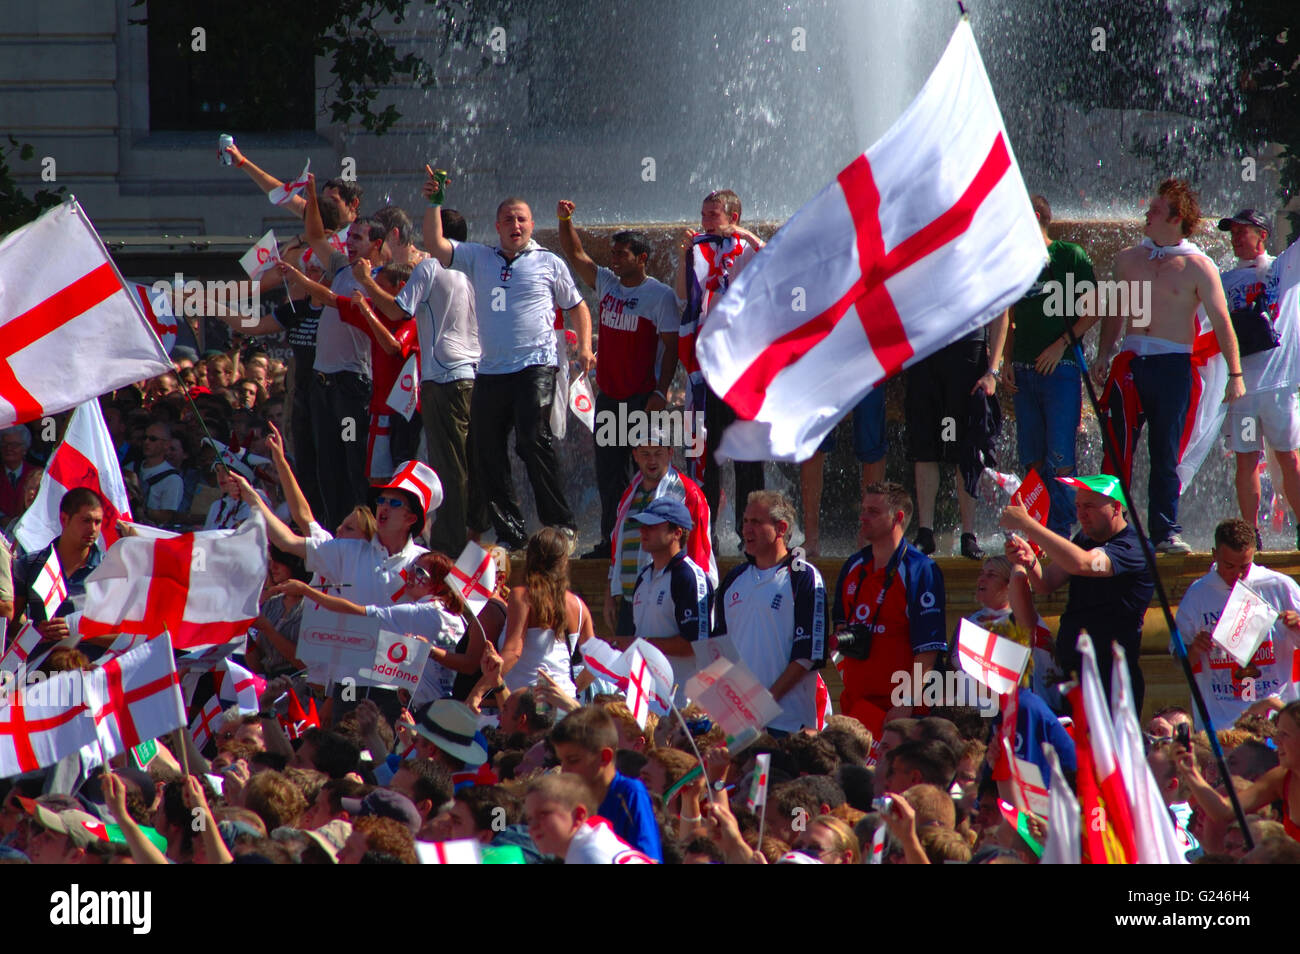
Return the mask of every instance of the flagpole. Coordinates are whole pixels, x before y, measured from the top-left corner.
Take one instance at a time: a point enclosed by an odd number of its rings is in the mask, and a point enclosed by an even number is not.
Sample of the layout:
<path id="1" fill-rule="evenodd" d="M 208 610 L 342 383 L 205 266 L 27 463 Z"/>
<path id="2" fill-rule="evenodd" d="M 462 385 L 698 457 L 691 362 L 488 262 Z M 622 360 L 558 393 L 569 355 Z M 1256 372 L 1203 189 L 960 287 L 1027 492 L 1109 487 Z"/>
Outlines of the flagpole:
<path id="1" fill-rule="evenodd" d="M 712 783 L 709 779 L 705 762 L 683 717 L 674 702 L 677 688 L 674 684 L 668 703 L 673 712 L 676 716 L 696 757 L 700 764 L 703 777 L 706 783 L 706 796 L 711 806 L 714 801 Z"/>
<path id="2" fill-rule="evenodd" d="M 1101 433 L 1105 454 L 1111 461 L 1125 501 L 1129 504 L 1128 518 L 1140 540 L 1141 548 L 1154 582 L 1154 586 L 1171 638 L 1171 643 L 1205 730 L 1244 840 L 1248 852 L 1254 845 L 1240 800 L 1230 778 L 1224 755 L 1202 693 L 1194 678 L 1184 642 L 1178 630 L 1168 597 L 1157 566 L 1153 547 L 1135 507 L 1128 480 L 1124 475 L 1114 437 L 1106 423 L 1085 359 L 1081 339 L 1075 334 L 1072 322 L 1065 321 L 1066 333 L 1075 358 L 1082 371 L 1083 382 Z"/>

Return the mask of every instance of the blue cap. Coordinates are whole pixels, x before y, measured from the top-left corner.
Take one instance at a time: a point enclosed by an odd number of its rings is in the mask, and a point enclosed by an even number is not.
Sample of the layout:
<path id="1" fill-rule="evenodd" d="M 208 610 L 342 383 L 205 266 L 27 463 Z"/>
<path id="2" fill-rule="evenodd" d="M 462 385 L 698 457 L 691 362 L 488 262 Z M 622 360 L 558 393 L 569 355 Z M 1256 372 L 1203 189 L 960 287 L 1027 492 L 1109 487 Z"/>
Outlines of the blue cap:
<path id="1" fill-rule="evenodd" d="M 645 525 L 654 525 L 667 522 L 688 530 L 693 529 L 693 521 L 687 507 L 680 501 L 672 497 L 664 496 L 653 501 L 640 513 L 633 515 L 631 519 L 636 520 Z"/>

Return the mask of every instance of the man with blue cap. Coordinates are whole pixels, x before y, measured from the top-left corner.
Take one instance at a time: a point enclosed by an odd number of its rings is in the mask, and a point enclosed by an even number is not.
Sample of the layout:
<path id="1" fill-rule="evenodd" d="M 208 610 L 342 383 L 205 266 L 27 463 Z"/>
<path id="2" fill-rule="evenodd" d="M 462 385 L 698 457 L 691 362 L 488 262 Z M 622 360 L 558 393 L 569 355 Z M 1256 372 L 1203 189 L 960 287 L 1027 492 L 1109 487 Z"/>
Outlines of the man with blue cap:
<path id="1" fill-rule="evenodd" d="M 1057 634 L 1056 659 L 1067 673 L 1080 670 L 1080 656 L 1075 646 L 1079 633 L 1087 630 L 1094 643 L 1101 682 L 1109 697 L 1111 684 L 1112 642 L 1118 642 L 1126 651 L 1136 708 L 1140 713 L 1144 694 L 1144 680 L 1139 663 L 1142 626 L 1155 584 L 1136 533 L 1126 520 L 1124 509 L 1127 504 L 1118 477 L 1104 474 L 1088 477 L 1056 478 L 1076 490 L 1075 511 L 1082 529 L 1070 540 L 1040 525 L 1022 506 L 1007 506 L 1000 520 L 1000 526 L 1012 532 L 1004 549 L 1009 560 L 1025 568 L 1033 593 L 1048 594 L 1069 582 L 1069 593 Z M 1051 563 L 1045 567 L 1028 541 L 1040 547 Z"/>
<path id="2" fill-rule="evenodd" d="M 612 644 L 621 649 L 626 648 L 637 637 L 645 639 L 664 653 L 671 663 L 675 681 L 678 685 L 678 704 L 685 704 L 684 685 L 696 671 L 693 642 L 708 638 L 712 611 L 713 587 L 705 570 L 688 557 L 685 550 L 688 535 L 695 524 L 685 504 L 673 497 L 663 496 L 654 500 L 643 510 L 630 518 L 640 524 L 641 549 L 652 559 L 638 574 L 632 600 L 632 612 L 635 636 L 611 639 Z"/>

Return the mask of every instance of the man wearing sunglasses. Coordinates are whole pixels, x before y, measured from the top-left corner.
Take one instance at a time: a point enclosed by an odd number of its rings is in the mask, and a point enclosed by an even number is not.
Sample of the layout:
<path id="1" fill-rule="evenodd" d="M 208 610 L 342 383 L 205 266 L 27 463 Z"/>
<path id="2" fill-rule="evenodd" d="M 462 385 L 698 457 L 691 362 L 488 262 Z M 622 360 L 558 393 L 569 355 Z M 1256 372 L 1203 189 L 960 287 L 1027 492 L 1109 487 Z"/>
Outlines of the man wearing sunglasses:
<path id="1" fill-rule="evenodd" d="M 416 461 L 407 461 L 388 483 L 371 491 L 377 529 L 372 540 L 335 538 L 327 540 L 306 539 L 298 535 L 276 516 L 251 486 L 238 475 L 234 475 L 244 500 L 259 510 L 266 521 L 270 543 L 281 550 L 304 558 L 306 568 L 319 574 L 324 583 L 349 585 L 348 600 L 361 605 L 388 606 L 403 597 L 411 565 L 427 550 L 414 541 L 443 500 L 440 478 L 429 466 Z"/>

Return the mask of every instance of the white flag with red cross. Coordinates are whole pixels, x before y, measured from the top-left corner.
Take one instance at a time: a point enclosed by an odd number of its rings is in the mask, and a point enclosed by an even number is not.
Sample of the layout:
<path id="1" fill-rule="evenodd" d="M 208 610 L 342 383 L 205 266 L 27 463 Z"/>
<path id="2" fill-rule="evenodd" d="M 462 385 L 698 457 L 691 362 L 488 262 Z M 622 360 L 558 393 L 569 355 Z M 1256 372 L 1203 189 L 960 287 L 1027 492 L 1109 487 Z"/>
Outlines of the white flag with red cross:
<path id="1" fill-rule="evenodd" d="M 95 724 L 87 717 L 82 688 L 82 671 L 59 672 L 42 683 L 21 687 L 4 694 L 6 704 L 0 707 L 0 777 L 7 777 L 47 767 L 95 742 Z"/>
<path id="2" fill-rule="evenodd" d="M 185 725 L 185 712 L 169 636 L 165 633 L 85 674 L 85 701 L 94 721 L 102 750 L 110 758 L 146 741 L 157 738 Z"/>
<path id="3" fill-rule="evenodd" d="M 985 629 L 963 618 L 959 625 L 957 648 L 959 664 L 962 670 L 997 694 L 1002 695 L 1014 692 L 1018 688 L 1030 655 L 1029 648 Z"/>
<path id="4" fill-rule="evenodd" d="M 809 458 L 833 426 L 875 386 L 998 316 L 1031 286 L 1047 260 L 1044 243 L 968 22 L 963 18 L 924 88 L 888 132 L 791 218 L 739 276 L 711 311 L 697 342 L 698 360 L 711 389 L 728 403 L 739 419 L 724 434 L 719 455 L 742 460 L 803 460 Z"/>
<path id="5" fill-rule="evenodd" d="M 169 354 L 176 343 L 179 325 L 173 309 L 171 285 L 165 292 L 155 293 L 150 286 L 134 283 L 134 289 L 142 303 L 145 314 L 163 346 Z"/>
<path id="6" fill-rule="evenodd" d="M 103 393 L 173 370 L 168 358 L 132 288 L 128 288 L 79 204 L 74 201 L 60 205 L 0 240 L 0 427 L 30 421 L 70 409 Z"/>
<path id="7" fill-rule="evenodd" d="M 420 864 L 482 864 L 482 847 L 477 839 L 459 839 L 450 841 L 436 842 L 415 841 L 417 859 Z"/>
<path id="8" fill-rule="evenodd" d="M 68 592 L 64 581 L 56 546 L 51 548 L 50 555 L 30 585 L 32 590 L 39 596 L 44 607 L 46 619 L 53 619 L 57 614 L 57 610 L 68 597 Z"/>
<path id="9" fill-rule="evenodd" d="M 310 171 L 310 159 L 309 157 L 300 176 L 293 180 L 275 187 L 267 193 L 268 199 L 271 204 L 278 206 L 284 205 L 293 197 L 302 193 L 308 184 L 308 175 Z"/>
<path id="10" fill-rule="evenodd" d="M 155 636 L 167 630 L 177 648 L 225 643 L 244 635 L 260 611 L 258 602 L 266 577 L 268 561 L 266 526 L 260 515 L 255 513 L 235 530 L 204 531 L 179 535 L 133 524 L 135 535 L 123 539 L 113 546 L 86 582 L 86 599 L 80 631 L 83 637 L 131 633 Z"/>
<path id="11" fill-rule="evenodd" d="M 628 707 L 640 727 L 645 730 L 650 709 L 650 698 L 653 691 L 653 676 L 645 659 L 637 649 L 633 648 L 629 657 L 628 683 L 626 697 Z"/>
<path id="12" fill-rule="evenodd" d="M 239 263 L 251 279 L 258 279 L 275 266 L 280 259 L 276 237 L 272 228 L 260 239 L 240 258 Z"/>
<path id="13" fill-rule="evenodd" d="M 28 621 L 22 626 L 11 645 L 0 660 L 0 671 L 17 672 L 27 661 L 31 654 L 41 642 L 42 634 L 32 622 Z"/>
<path id="14" fill-rule="evenodd" d="M 200 752 L 214 739 L 223 716 L 223 712 L 220 699 L 215 694 L 206 701 L 189 726 L 189 730 L 197 748 Z"/>
<path id="15" fill-rule="evenodd" d="M 473 541 L 469 541 L 448 574 L 446 582 L 460 594 L 475 616 L 482 610 L 494 593 L 496 585 L 496 565 L 488 551 Z"/>
<path id="16" fill-rule="evenodd" d="M 327 242 L 333 250 L 341 254 L 347 254 L 346 245 L 350 229 L 350 224 L 336 232 L 326 235 Z M 304 270 L 313 264 L 314 250 L 309 247 L 305 250 L 302 259 L 302 266 Z M 327 267 L 328 262 L 321 263 L 318 259 L 314 263 L 318 267 L 323 269 Z"/>
<path id="17" fill-rule="evenodd" d="M 223 660 L 226 671 L 226 678 L 222 680 L 218 692 L 218 697 L 226 701 L 235 701 L 241 714 L 254 714 L 260 711 L 260 697 L 266 686 L 266 680 L 246 669 L 228 657 Z"/>
<path id="18" fill-rule="evenodd" d="M 755 767 L 750 791 L 745 806 L 752 812 L 766 805 L 769 784 L 771 753 L 760 753 L 755 758 Z"/>
<path id="19" fill-rule="evenodd" d="M 60 504 L 66 492 L 79 487 L 89 488 L 99 496 L 103 512 L 100 545 L 105 550 L 119 539 L 116 527 L 119 520 L 131 521 L 129 500 L 113 443 L 97 400 L 88 400 L 74 410 L 62 439 L 51 456 L 32 505 L 25 511 L 14 531 L 17 542 L 29 552 L 39 551 L 62 533 L 59 515 Z"/>

